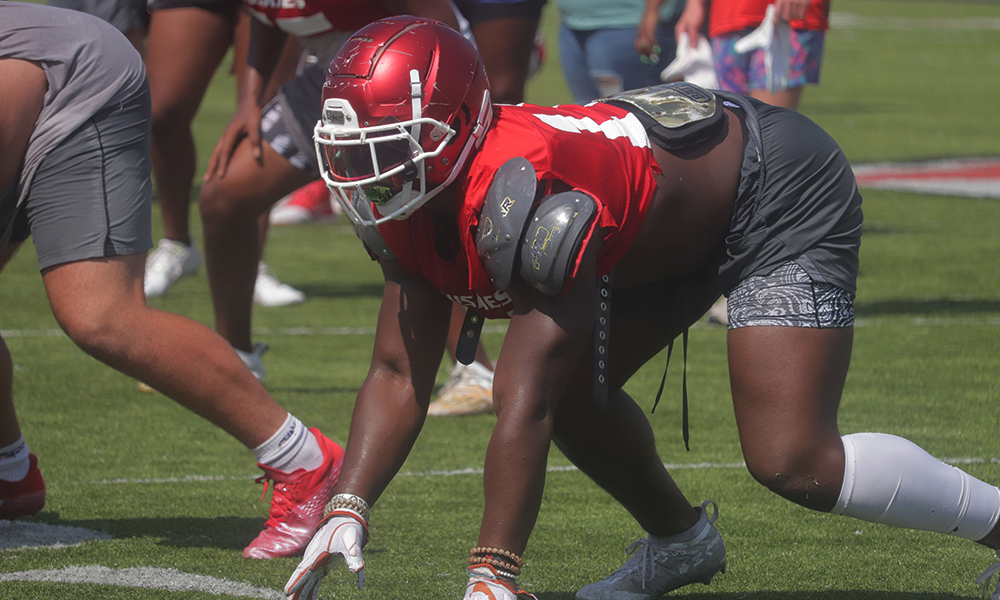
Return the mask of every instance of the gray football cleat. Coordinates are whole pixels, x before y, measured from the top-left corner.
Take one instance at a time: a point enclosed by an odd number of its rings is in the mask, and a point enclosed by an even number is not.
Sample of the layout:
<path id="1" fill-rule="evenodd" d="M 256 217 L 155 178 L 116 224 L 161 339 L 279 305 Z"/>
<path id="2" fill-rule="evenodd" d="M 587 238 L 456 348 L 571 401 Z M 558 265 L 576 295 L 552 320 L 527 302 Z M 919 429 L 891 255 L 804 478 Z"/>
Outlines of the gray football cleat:
<path id="1" fill-rule="evenodd" d="M 708 500 L 695 510 L 700 512 L 699 521 L 695 528 L 702 527 L 700 532 L 693 540 L 662 545 L 656 545 L 647 538 L 641 539 L 627 547 L 626 551 L 632 551 L 633 555 L 624 565 L 604 580 L 583 587 L 577 593 L 576 600 L 648 600 L 695 582 L 709 584 L 716 573 L 725 572 L 726 552 L 721 536 L 713 524 L 718 518 L 718 507 L 712 500 Z M 714 513 L 710 518 L 707 514 L 708 504 L 715 508 Z"/>

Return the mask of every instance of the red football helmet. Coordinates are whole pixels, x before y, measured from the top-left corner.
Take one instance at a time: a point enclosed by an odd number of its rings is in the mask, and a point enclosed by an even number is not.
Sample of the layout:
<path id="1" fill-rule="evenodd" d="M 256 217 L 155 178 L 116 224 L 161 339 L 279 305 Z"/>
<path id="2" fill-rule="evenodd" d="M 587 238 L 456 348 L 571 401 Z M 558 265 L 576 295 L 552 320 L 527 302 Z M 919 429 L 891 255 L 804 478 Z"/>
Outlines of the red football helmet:
<path id="1" fill-rule="evenodd" d="M 322 176 L 352 220 L 360 226 L 373 226 L 391 219 L 404 219 L 455 179 L 473 148 L 479 146 L 492 118 L 489 85 L 481 59 L 472 43 L 450 27 L 430 19 L 403 16 L 381 19 L 359 30 L 344 44 L 329 67 L 322 94 L 323 108 L 314 135 Z"/>

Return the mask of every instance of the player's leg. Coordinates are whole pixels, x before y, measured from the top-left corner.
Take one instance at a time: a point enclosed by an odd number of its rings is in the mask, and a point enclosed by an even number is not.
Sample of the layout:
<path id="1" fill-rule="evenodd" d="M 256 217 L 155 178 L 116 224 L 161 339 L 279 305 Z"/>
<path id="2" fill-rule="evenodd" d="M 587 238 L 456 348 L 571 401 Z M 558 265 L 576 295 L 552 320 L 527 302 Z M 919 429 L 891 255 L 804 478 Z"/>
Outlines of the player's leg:
<path id="1" fill-rule="evenodd" d="M 190 236 L 189 222 L 192 185 L 196 170 L 196 153 L 192 122 L 216 70 L 229 48 L 236 11 L 219 12 L 193 7 L 171 7 L 170 3 L 161 1 L 152 3 L 146 58 L 146 65 L 152 100 L 152 119 L 151 158 L 157 186 L 157 196 L 162 215 L 166 250 L 153 253 L 149 260 L 146 291 L 149 296 L 159 296 L 181 275 L 193 272 L 200 266 L 201 260 Z M 173 261 L 179 264 L 159 264 Z"/>
<path id="2" fill-rule="evenodd" d="M 276 481 L 270 516 L 264 530 L 244 553 L 257 559 L 301 553 L 322 517 L 322 505 L 330 498 L 339 472 L 342 450 L 316 430 L 310 430 L 284 410 L 263 389 L 230 346 L 212 330 L 192 320 L 146 307 L 143 291 L 144 255 L 150 244 L 150 193 L 148 151 L 148 94 L 140 93 L 90 119 L 63 144 L 49 153 L 38 168 L 25 206 L 50 304 L 58 323 L 75 343 L 96 358 L 149 384 L 231 434 L 251 450 L 267 477 Z"/>
<path id="3" fill-rule="evenodd" d="M 490 79 L 491 97 L 494 102 L 505 104 L 515 104 L 524 102 L 525 85 L 529 74 L 531 55 L 534 50 L 534 42 L 544 2 L 539 0 L 522 0 L 500 4 L 479 3 L 470 19 L 477 46 Z"/>
<path id="4" fill-rule="evenodd" d="M 2 337 L 0 337 L 0 519 L 13 519 L 23 516 L 35 515 L 44 507 L 46 491 L 45 484 L 37 465 L 37 458 L 32 454 L 21 432 L 13 400 L 13 364 L 9 350 Z M 0 270 L 12 254 L 14 249 L 10 247 L 0 255 Z"/>
<path id="5" fill-rule="evenodd" d="M 620 388 L 637 369 L 655 355 L 680 332 L 674 328 L 615 315 L 611 325 L 611 344 L 609 355 L 611 388 L 619 390 L 609 396 L 607 409 L 596 408 L 593 401 L 592 352 L 586 351 L 571 379 L 572 383 L 556 412 L 553 438 L 560 450 L 579 468 L 628 510 L 644 530 L 654 535 L 666 536 L 688 529 L 698 519 L 690 504 L 674 483 L 657 452 L 653 432 L 642 408 Z"/>
<path id="6" fill-rule="evenodd" d="M 238 350 L 245 353 L 254 352 L 251 333 L 251 316 L 254 292 L 262 250 L 258 218 L 283 197 L 298 188 L 318 178 L 319 170 L 311 135 L 326 70 L 316 65 L 306 65 L 298 77 L 282 86 L 276 97 L 263 108 L 261 121 L 262 157 L 256 160 L 246 139 L 242 140 L 235 149 L 224 177 L 214 177 L 203 185 L 199 200 L 204 229 L 206 257 L 217 331 Z"/>
<path id="7" fill-rule="evenodd" d="M 284 196 L 316 178 L 315 173 L 297 167 L 265 141 L 262 145 L 261 160 L 254 159 L 248 142 L 244 140 L 237 147 L 229 164 L 225 177 L 212 179 L 203 186 L 199 201 L 203 221 L 205 251 L 217 331 L 238 350 L 252 353 L 251 320 L 253 296 L 261 253 L 261 243 L 258 217 Z"/>
<path id="8" fill-rule="evenodd" d="M 770 320 L 788 319 L 786 325 L 762 324 L 752 312 L 742 314 L 742 308 L 759 300 L 762 288 L 742 295 L 743 283 L 730 297 L 729 363 L 734 404 L 742 449 L 751 474 L 767 488 L 805 507 L 901 527 L 949 533 L 995 546 L 997 521 L 1000 516 L 1000 490 L 938 460 L 903 438 L 882 434 L 854 434 L 841 437 L 837 425 L 837 412 L 850 360 L 853 332 L 851 322 L 842 322 L 850 294 L 835 287 L 823 287 L 788 272 L 779 278 L 785 283 L 768 291 Z M 796 314 L 774 315 L 781 307 L 806 309 Z M 799 283 L 788 283 L 793 278 L 799 279 L 806 295 L 792 298 Z M 780 302 L 774 290 L 787 289 L 786 303 Z M 829 300 L 842 310 L 827 310 L 822 304 Z M 805 322 L 797 318 L 813 311 Z"/>
<path id="9" fill-rule="evenodd" d="M 13 364 L 9 349 L 0 335 L 0 448 L 11 445 L 22 436 L 13 401 Z M 0 273 L 17 251 L 19 244 L 13 243 L 0 251 Z"/>
<path id="10" fill-rule="evenodd" d="M 210 329 L 185 317 L 146 307 L 141 286 L 144 261 L 141 254 L 67 262 L 43 270 L 43 278 L 55 317 L 68 336 L 87 353 L 116 369 L 150 385 L 229 433 L 249 448 L 259 446 L 283 424 L 286 413 L 250 374 L 230 346 Z"/>
<path id="11" fill-rule="evenodd" d="M 637 541 L 638 552 L 607 579 L 582 587 L 576 597 L 581 600 L 602 600 L 620 597 L 650 598 L 694 582 L 709 583 L 714 575 L 725 568 L 725 547 L 713 524 L 719 510 L 709 511 L 709 502 L 694 507 L 675 484 L 657 452 L 654 435 L 643 409 L 622 390 L 612 395 L 605 410 L 595 409 L 589 384 L 593 377 L 588 364 L 574 374 L 573 381 L 588 382 L 573 390 L 579 395 L 560 404 L 556 417 L 555 442 L 567 457 L 625 508 L 649 535 Z M 611 384 L 617 388 L 682 331 L 683 327 L 616 316 L 611 325 Z M 710 304 L 709 300 L 699 303 L 695 318 Z"/>
<path id="12" fill-rule="evenodd" d="M 837 426 L 837 411 L 850 359 L 853 329 L 849 327 L 824 329 L 809 329 L 801 327 L 742 327 L 730 331 L 728 335 L 731 385 L 741 443 L 748 468 L 758 481 L 776 493 L 804 506 L 825 511 L 832 510 L 841 488 L 844 466 L 843 448 Z"/>

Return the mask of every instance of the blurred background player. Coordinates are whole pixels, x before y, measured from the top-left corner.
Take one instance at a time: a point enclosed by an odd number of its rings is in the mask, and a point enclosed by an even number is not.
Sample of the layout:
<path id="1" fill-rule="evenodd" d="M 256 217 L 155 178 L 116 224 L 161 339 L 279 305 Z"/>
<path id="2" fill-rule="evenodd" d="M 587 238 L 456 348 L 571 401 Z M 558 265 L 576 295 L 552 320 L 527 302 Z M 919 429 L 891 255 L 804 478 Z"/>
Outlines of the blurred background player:
<path id="1" fill-rule="evenodd" d="M 697 33 L 707 28 L 715 63 L 719 89 L 745 94 L 773 105 L 798 110 L 806 84 L 818 84 L 826 32 L 829 27 L 830 0 L 712 0 L 708 7 L 708 0 L 688 0 L 677 26 L 677 33 L 686 32 L 691 40 L 696 40 Z M 784 27 L 790 51 L 782 56 L 774 55 L 771 44 L 779 34 L 778 27 Z M 780 70 L 786 75 L 768 85 L 768 61 L 781 61 L 773 65 L 775 70 Z M 771 6 L 770 20 L 764 20 Z"/>
<path id="2" fill-rule="evenodd" d="M 0 1 L 0 81 L 19 81 L 0 95 L 0 217 L 0 267 L 5 266 L 23 241 L 32 236 L 53 316 L 70 339 L 91 356 L 124 373 L 149 384 L 236 438 L 252 451 L 266 479 L 275 481 L 270 514 L 264 530 L 243 552 L 249 558 L 267 558 L 300 554 L 318 523 L 339 474 L 343 452 L 338 445 L 283 410 L 249 372 L 222 337 L 193 320 L 146 306 L 142 285 L 146 251 L 151 247 L 151 192 L 149 150 L 150 95 L 141 58 L 130 43 L 108 23 L 84 13 L 25 3 Z M 44 505 L 46 486 L 22 433 L 13 404 L 13 363 L 7 346 L 0 337 L 0 519 L 36 514 Z"/>
<path id="3" fill-rule="evenodd" d="M 147 0 L 47 0 L 50 6 L 80 11 L 93 15 L 111 24 L 125 36 L 142 56 L 144 49 L 149 17 L 147 10 Z"/>
<path id="4" fill-rule="evenodd" d="M 261 358 L 268 345 L 252 342 L 252 301 L 260 248 L 257 219 L 284 196 L 320 178 L 311 134 L 319 115 L 321 89 L 327 65 L 345 40 L 356 30 L 377 19 L 394 14 L 417 13 L 459 28 L 459 20 L 449 0 L 390 0 L 358 2 L 343 0 L 311 0 L 295 6 L 269 7 L 247 4 L 252 16 L 247 59 L 237 111 L 210 158 L 199 200 L 205 234 L 205 250 L 217 332 L 230 342 L 260 381 L 267 375 Z M 265 103 L 264 91 L 274 72 L 280 51 L 288 36 L 296 37 L 304 49 L 317 59 L 303 67 L 295 79 L 281 86 L 273 100 Z"/>
<path id="5" fill-rule="evenodd" d="M 194 274 L 202 265 L 202 258 L 190 234 L 191 192 L 197 166 L 192 123 L 215 73 L 230 47 L 234 48 L 233 70 L 237 77 L 237 90 L 241 89 L 249 34 L 249 18 L 242 6 L 242 0 L 151 0 L 149 4 L 149 29 L 145 61 L 152 95 L 152 159 L 158 199 L 163 220 L 164 236 L 148 258 L 144 286 L 147 297 L 160 297 L 183 276 Z M 280 306 L 302 302 L 306 296 L 300 291 L 279 281 L 264 262 L 259 260 L 253 300 L 262 306 Z M 302 50 L 293 38 L 286 44 L 264 97 L 273 97 L 278 86 L 294 77 Z M 262 246 L 266 237 L 267 219 L 262 217 L 259 224 Z"/>
<path id="6" fill-rule="evenodd" d="M 654 10 L 648 24 L 644 19 L 646 5 L 644 0 L 557 0 L 561 16 L 559 44 L 561 65 L 575 103 L 586 104 L 600 98 L 630 89 L 636 89 L 660 84 L 660 70 L 673 59 L 676 52 L 674 27 L 684 5 L 684 0 L 668 0 Z"/>
<path id="7" fill-rule="evenodd" d="M 547 0 L 455 0 L 455 5 L 470 24 L 476 45 L 485 64 L 491 83 L 494 101 L 503 104 L 517 104 L 525 101 L 525 86 L 531 72 L 532 55 L 536 50 L 536 42 L 541 43 L 537 36 L 542 10 Z"/>

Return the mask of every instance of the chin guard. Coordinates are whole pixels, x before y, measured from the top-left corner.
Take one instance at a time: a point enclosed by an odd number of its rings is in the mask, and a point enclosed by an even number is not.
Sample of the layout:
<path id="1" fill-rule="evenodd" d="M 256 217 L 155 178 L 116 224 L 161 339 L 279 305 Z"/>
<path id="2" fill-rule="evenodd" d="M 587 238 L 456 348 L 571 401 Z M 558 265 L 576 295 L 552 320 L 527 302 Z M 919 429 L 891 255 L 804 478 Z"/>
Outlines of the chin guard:
<path id="1" fill-rule="evenodd" d="M 356 234 L 363 243 L 365 248 L 374 259 L 378 259 L 395 260 L 395 255 L 389 248 L 375 225 L 363 225 L 355 223 L 355 228 Z M 370 204 L 360 191 L 356 191 L 353 196 L 352 202 L 356 210 L 365 217 L 370 218 L 373 223 L 375 218 Z"/>

